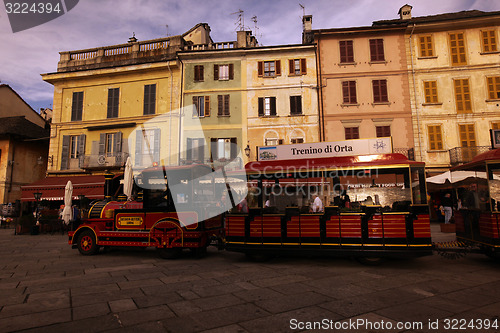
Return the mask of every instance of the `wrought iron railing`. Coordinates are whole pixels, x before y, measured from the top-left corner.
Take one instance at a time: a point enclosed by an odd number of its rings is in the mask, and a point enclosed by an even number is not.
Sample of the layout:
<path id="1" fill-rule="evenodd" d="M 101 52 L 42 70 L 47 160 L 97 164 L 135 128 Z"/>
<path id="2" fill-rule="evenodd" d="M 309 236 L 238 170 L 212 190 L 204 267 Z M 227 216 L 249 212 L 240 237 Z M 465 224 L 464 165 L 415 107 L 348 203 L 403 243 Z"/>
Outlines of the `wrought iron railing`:
<path id="1" fill-rule="evenodd" d="M 450 165 L 455 165 L 467 163 L 471 161 L 474 157 L 491 149 L 491 146 L 475 146 L 473 147 L 456 147 L 449 150 L 450 160 Z"/>
<path id="2" fill-rule="evenodd" d="M 128 153 L 121 152 L 123 153 L 116 153 L 109 156 L 105 154 L 100 154 L 102 155 L 97 154 L 85 155 L 82 160 L 82 166 L 84 169 L 97 168 L 116 168 L 124 166 L 128 155 Z"/>
<path id="3" fill-rule="evenodd" d="M 414 161 L 415 159 L 414 148 L 395 148 L 393 149 L 394 153 L 399 153 L 405 155 L 408 159 L 409 160 Z"/>

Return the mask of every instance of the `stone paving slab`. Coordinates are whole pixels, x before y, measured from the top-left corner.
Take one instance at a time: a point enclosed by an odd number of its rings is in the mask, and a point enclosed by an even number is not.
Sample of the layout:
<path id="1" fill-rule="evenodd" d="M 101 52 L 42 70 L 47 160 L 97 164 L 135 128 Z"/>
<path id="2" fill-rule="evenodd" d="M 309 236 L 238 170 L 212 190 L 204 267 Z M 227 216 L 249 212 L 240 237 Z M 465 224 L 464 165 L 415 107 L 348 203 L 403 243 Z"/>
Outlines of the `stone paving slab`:
<path id="1" fill-rule="evenodd" d="M 480 254 L 470 254 L 461 260 L 447 260 L 437 255 L 410 260 L 391 260 L 378 267 L 364 266 L 347 258 L 308 257 L 304 258 L 280 257 L 264 262 L 247 261 L 243 255 L 210 249 L 206 258 L 196 259 L 186 251 L 181 259 L 172 261 L 160 259 L 152 248 L 144 251 L 116 249 L 93 256 L 83 256 L 67 245 L 67 237 L 59 235 L 14 236 L 11 229 L 2 229 L 0 233 L 0 306 L 0 332 L 260 332 L 297 332 L 305 330 L 291 328 L 290 321 L 294 319 L 304 322 L 364 320 L 392 322 L 418 320 L 422 321 L 450 319 L 498 318 L 500 305 L 500 264 Z M 438 332 L 426 329 L 402 329 L 389 332 Z M 452 240 L 453 234 L 436 234 L 435 240 Z M 356 330 L 342 329 L 337 332 L 355 332 Z M 432 231 L 434 237 L 437 228 L 433 224 Z"/>

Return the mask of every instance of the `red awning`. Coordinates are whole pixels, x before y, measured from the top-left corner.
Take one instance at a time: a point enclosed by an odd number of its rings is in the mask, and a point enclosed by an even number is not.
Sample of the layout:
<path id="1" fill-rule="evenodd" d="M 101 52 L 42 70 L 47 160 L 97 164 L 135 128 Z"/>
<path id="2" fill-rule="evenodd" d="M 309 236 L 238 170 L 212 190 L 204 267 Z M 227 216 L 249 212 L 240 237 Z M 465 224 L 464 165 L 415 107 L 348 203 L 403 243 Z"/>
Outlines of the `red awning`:
<path id="1" fill-rule="evenodd" d="M 21 201 L 35 201 L 33 193 L 38 192 L 42 193 L 41 200 L 64 200 L 65 187 L 68 181 L 71 180 L 73 187 L 73 199 L 77 200 L 79 195 L 85 195 L 86 198 L 91 199 L 104 199 L 104 187 L 105 179 L 103 175 L 97 175 L 93 176 L 72 176 L 52 177 L 48 177 L 28 185 L 21 187 L 22 191 Z"/>

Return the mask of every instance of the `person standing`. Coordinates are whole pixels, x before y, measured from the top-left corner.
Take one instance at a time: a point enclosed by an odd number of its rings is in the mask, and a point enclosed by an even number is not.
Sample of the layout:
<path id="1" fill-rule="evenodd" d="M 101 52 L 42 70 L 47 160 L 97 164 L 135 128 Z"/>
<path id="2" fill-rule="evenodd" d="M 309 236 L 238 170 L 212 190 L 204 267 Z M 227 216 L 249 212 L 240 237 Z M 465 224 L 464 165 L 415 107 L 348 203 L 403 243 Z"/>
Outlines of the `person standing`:
<path id="1" fill-rule="evenodd" d="M 313 202 L 312 209 L 313 213 L 323 212 L 323 205 L 322 201 L 317 194 L 314 194 L 313 197 Z"/>
<path id="2" fill-rule="evenodd" d="M 452 200 L 451 195 L 450 193 L 446 193 L 441 202 L 443 209 L 444 214 L 444 218 L 445 224 L 449 224 L 452 216 L 452 210 L 453 204 Z"/>

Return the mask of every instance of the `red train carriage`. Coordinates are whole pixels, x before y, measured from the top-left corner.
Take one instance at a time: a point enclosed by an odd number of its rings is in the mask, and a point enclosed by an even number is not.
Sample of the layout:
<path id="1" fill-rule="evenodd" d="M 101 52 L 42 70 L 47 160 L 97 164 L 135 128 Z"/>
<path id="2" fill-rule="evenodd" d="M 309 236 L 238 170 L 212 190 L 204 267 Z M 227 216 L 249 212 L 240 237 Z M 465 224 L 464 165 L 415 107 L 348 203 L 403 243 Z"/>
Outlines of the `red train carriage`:
<path id="1" fill-rule="evenodd" d="M 432 254 L 432 248 L 423 163 L 410 161 L 400 154 L 320 158 L 306 160 L 264 161 L 251 162 L 245 166 L 248 179 L 248 213 L 226 213 L 226 250 L 242 252 L 249 254 L 292 253 L 309 254 L 326 254 L 355 257 L 366 261 L 382 257 L 422 256 Z M 319 196 L 326 206 L 317 213 L 311 207 L 313 194 Z"/>
<path id="2" fill-rule="evenodd" d="M 99 201 L 90 208 L 88 215 L 76 231 L 69 232 L 69 244 L 79 249 L 80 253 L 87 255 L 95 254 L 102 246 L 155 247 L 160 250 L 161 257 L 171 258 L 177 256 L 183 249 L 188 248 L 198 252 L 204 252 L 209 244 L 211 237 L 223 237 L 223 219 L 219 211 L 213 209 L 216 205 L 215 194 L 216 186 L 212 168 L 204 165 L 193 165 L 170 168 L 162 167 L 152 168 L 142 172 L 141 176 L 136 180 L 143 189 L 143 202 L 133 201 Z"/>
<path id="3" fill-rule="evenodd" d="M 454 184 L 455 192 L 458 204 L 458 210 L 455 215 L 456 232 L 457 240 L 466 242 L 471 245 L 478 246 L 486 254 L 493 257 L 500 257 L 500 171 L 500 149 L 496 149 L 476 156 L 471 162 L 455 168 L 451 169 L 451 177 Z"/>

